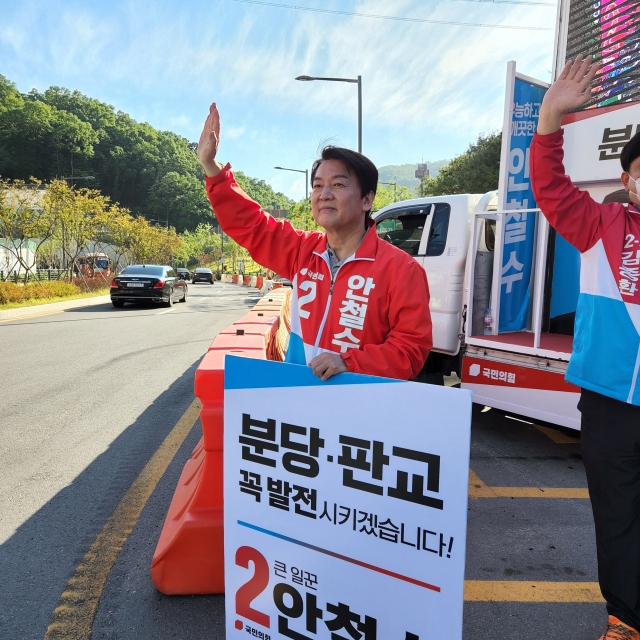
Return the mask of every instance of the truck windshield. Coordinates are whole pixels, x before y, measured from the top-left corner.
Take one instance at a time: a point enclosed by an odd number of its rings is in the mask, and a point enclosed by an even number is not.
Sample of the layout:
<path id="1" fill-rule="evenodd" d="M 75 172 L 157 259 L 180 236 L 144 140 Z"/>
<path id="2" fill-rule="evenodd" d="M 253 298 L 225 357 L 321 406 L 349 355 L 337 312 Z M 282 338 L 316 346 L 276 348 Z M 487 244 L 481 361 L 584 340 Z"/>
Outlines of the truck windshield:
<path id="1" fill-rule="evenodd" d="M 419 251 L 420 242 L 427 217 L 428 208 L 414 212 L 399 212 L 396 216 L 386 218 L 377 224 L 376 229 L 380 238 L 386 240 L 395 246 L 401 249 L 411 256 L 417 256 Z"/>

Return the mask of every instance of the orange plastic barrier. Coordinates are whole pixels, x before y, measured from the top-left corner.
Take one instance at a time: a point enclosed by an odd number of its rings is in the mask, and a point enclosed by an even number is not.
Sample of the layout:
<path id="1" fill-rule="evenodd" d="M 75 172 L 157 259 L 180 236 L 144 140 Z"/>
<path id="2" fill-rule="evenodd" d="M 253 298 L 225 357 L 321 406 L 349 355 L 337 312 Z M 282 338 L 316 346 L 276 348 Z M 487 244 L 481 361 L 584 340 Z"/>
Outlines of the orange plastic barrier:
<path id="1" fill-rule="evenodd" d="M 264 359 L 267 359 L 266 349 L 269 345 L 264 336 L 257 333 L 246 334 L 244 332 L 240 335 L 235 333 L 231 334 L 219 334 L 209 347 L 209 351 L 216 350 L 223 350 L 227 351 L 232 350 L 261 350 L 264 354 Z M 271 333 L 270 328 L 264 327 L 265 331 Z"/>
<path id="2" fill-rule="evenodd" d="M 224 385 L 224 356 L 229 353 L 263 359 L 262 350 L 212 350 L 205 355 L 196 372 L 195 379 L 195 392 L 202 402 L 201 417 L 203 438 L 192 454 L 182 473 L 169 510 L 152 562 L 151 571 L 153 583 L 158 590 L 168 595 L 189 594 L 211 594 L 224 592 L 223 501 L 223 411 Z"/>
<path id="3" fill-rule="evenodd" d="M 266 350 L 265 359 L 270 359 L 270 354 L 273 350 L 273 346 L 279 325 L 279 318 L 275 318 L 270 324 L 236 324 L 231 327 L 220 334 L 217 339 L 223 340 L 223 336 L 234 341 L 237 337 L 234 332 L 238 330 L 244 331 L 245 335 L 244 337 L 259 341 L 260 347 Z"/>
<path id="4" fill-rule="evenodd" d="M 256 286 L 256 288 L 261 289 L 264 285 L 264 278 L 262 277 L 257 277 Z"/>
<path id="5" fill-rule="evenodd" d="M 234 283 L 238 283 L 239 276 L 237 274 L 233 274 L 235 275 L 232 275 L 232 282 Z"/>
<path id="6" fill-rule="evenodd" d="M 283 360 L 288 340 L 291 289 L 273 296 L 271 292 L 246 315 L 216 337 L 197 369 L 195 376 L 195 393 L 202 403 L 200 415 L 203 437 L 194 450 L 181 475 L 168 512 L 152 562 L 151 571 L 153 583 L 158 590 L 168 595 L 224 593 L 223 500 L 223 432 L 224 356 L 229 354 L 258 359 Z"/>
<path id="7" fill-rule="evenodd" d="M 244 285 L 247 286 L 250 284 L 250 276 L 244 276 Z"/>

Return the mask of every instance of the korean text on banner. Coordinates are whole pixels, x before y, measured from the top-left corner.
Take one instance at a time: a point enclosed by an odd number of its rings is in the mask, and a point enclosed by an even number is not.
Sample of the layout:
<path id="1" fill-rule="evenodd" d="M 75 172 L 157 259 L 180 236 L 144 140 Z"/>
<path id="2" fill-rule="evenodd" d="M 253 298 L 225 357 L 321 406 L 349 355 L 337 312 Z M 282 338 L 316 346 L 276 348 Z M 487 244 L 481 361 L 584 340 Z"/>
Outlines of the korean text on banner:
<path id="1" fill-rule="evenodd" d="M 247 633 L 264 640 L 291 638 L 302 640 L 357 637 L 366 640 L 460 640 L 462 625 L 471 410 L 471 394 L 462 390 L 346 373 L 321 382 L 309 367 L 226 356 L 225 365 L 224 463 L 226 639 L 245 638 Z"/>
<path id="2" fill-rule="evenodd" d="M 536 214 L 531 212 L 519 212 L 518 210 L 536 208 L 529 173 L 529 148 L 538 123 L 539 111 L 546 88 L 515 75 L 512 110 L 508 136 L 509 148 L 507 167 L 501 167 L 508 175 L 503 183 L 506 191 L 505 209 L 513 211 L 505 216 L 499 323 L 499 332 L 517 331 L 528 328 L 530 303 L 530 284 L 535 240 Z"/>

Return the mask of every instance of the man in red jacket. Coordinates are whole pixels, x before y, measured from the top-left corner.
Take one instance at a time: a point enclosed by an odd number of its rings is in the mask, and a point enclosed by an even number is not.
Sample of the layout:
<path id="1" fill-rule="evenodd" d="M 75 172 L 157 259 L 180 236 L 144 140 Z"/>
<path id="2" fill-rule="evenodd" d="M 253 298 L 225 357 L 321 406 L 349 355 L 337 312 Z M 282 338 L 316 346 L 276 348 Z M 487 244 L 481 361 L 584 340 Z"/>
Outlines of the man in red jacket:
<path id="1" fill-rule="evenodd" d="M 538 128 L 530 149 L 530 172 L 536 201 L 550 223 L 562 237 L 581 252 L 580 295 L 577 306 L 573 352 L 565 378 L 583 389 L 578 407 L 582 414 L 582 452 L 595 524 L 599 582 L 609 615 L 607 630 L 600 640 L 640 640 L 640 388 L 638 377 L 640 366 L 640 292 L 637 285 L 640 269 L 640 135 L 636 134 L 623 149 L 621 156 L 622 172 L 621 179 L 631 201 L 627 209 L 620 203 L 601 204 L 572 184 L 563 167 L 563 133 L 561 127 L 563 114 L 580 107 L 591 95 L 589 87 L 598 69 L 589 59 L 570 62 L 545 95 L 540 112 Z"/>
<path id="2" fill-rule="evenodd" d="M 216 160 L 220 133 L 220 121 L 217 107 L 213 103 L 199 142 L 198 157 L 205 171 L 207 192 L 217 218 L 225 232 L 248 251 L 258 263 L 291 280 L 293 287 L 290 342 L 285 362 L 308 364 L 322 380 L 345 371 L 407 380 L 418 375 L 431 349 L 432 339 L 428 284 L 424 270 L 412 257 L 378 237 L 374 224 L 369 217 L 377 186 L 378 172 L 374 165 L 363 155 L 347 149 L 327 147 L 311 169 L 311 202 L 313 218 L 327 233 L 298 231 L 287 221 L 277 221 L 263 211 L 236 184 L 228 164 L 224 167 Z"/>

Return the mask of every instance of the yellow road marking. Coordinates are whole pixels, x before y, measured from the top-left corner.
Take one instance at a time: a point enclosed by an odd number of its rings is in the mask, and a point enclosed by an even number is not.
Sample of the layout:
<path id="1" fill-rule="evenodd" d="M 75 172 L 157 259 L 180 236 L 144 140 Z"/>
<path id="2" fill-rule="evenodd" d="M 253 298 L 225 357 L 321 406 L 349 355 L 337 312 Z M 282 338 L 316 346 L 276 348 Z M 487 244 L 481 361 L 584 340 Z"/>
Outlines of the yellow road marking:
<path id="1" fill-rule="evenodd" d="M 528 602 L 551 603 L 604 603 L 598 582 L 540 582 L 518 581 L 465 581 L 464 592 L 464 600 L 468 602 Z"/>
<path id="2" fill-rule="evenodd" d="M 537 429 L 546 435 L 557 444 L 569 444 L 580 443 L 579 439 L 568 436 L 561 432 L 551 428 L 545 427 L 535 424 L 533 424 Z"/>
<path id="3" fill-rule="evenodd" d="M 102 593 L 111 570 L 116 561 L 123 546 L 136 523 L 142 510 L 157 484 L 199 416 L 200 401 L 196 398 L 165 439 L 128 490 L 76 569 L 60 598 L 45 636 L 45 640 L 61 639 L 70 640 L 87 640 L 91 638 L 93 623 Z"/>
<path id="4" fill-rule="evenodd" d="M 524 487 L 492 487 L 488 486 L 470 469 L 469 480 L 469 497 L 474 499 L 481 498 L 553 498 L 576 499 L 589 499 L 588 489 L 584 488 L 546 488 Z"/>

